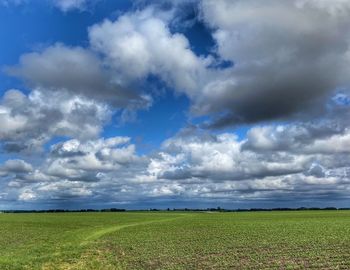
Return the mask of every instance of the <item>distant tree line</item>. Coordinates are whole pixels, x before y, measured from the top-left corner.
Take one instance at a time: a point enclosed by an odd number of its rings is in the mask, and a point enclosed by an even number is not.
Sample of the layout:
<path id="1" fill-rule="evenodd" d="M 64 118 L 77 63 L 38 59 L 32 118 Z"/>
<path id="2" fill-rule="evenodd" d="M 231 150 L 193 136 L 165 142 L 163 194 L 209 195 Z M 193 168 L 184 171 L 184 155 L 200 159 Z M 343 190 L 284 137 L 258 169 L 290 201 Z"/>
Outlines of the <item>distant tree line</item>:
<path id="1" fill-rule="evenodd" d="M 78 212 L 124 212 L 127 210 L 125 209 L 113 208 L 109 208 L 107 209 L 81 209 L 77 210 L 59 209 L 40 210 L 6 210 L 0 211 L 0 212 L 5 213 L 59 213 Z"/>
<path id="2" fill-rule="evenodd" d="M 82 209 L 76 210 L 60 209 L 38 210 L 6 210 L 0 211 L 2 213 L 53 213 L 86 212 L 130 212 L 141 211 L 145 212 L 146 211 L 150 212 L 161 211 L 173 211 L 180 212 L 178 211 L 184 212 L 188 211 L 189 212 L 253 212 L 276 211 L 290 211 L 323 210 L 350 210 L 350 208 L 345 208 L 327 207 L 323 208 L 313 207 L 288 208 L 261 208 L 239 209 L 226 209 L 219 207 L 214 208 L 175 208 L 169 209 L 171 208 L 163 209 L 152 208 L 145 210 L 129 210 L 117 208 L 99 209 Z"/>
<path id="3" fill-rule="evenodd" d="M 254 212 L 273 211 L 295 211 L 316 210 L 350 210 L 350 208 L 345 208 L 327 207 L 323 208 L 313 207 L 309 207 L 289 208 L 259 208 L 239 209 L 226 209 L 219 207 L 215 208 L 197 209 L 186 208 L 182 208 L 176 209 L 178 208 L 170 209 L 168 207 L 167 211 L 190 211 L 194 212 L 198 211 L 221 212 Z M 150 209 L 150 211 L 156 211 L 154 210 L 160 211 L 156 209 Z"/>

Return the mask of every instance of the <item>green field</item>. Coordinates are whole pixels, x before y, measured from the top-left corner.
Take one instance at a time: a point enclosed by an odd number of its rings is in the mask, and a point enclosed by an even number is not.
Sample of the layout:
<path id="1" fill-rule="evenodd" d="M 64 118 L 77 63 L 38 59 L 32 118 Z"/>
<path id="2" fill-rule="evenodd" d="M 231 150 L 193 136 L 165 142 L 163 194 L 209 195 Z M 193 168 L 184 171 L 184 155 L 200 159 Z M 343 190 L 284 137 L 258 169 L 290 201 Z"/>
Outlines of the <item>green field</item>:
<path id="1" fill-rule="evenodd" d="M 0 214 L 0 269 L 151 269 L 350 269 L 350 211 L 299 211 L 297 212 L 252 212 L 230 213 L 145 212 L 101 213 L 14 214 Z"/>

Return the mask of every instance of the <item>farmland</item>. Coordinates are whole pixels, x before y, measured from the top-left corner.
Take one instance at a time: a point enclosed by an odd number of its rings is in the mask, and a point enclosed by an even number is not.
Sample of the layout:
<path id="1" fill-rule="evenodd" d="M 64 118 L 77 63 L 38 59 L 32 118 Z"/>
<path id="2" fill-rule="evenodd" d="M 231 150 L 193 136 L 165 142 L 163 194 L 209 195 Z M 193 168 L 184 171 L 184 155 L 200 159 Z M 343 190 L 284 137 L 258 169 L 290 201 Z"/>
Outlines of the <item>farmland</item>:
<path id="1" fill-rule="evenodd" d="M 136 212 L 114 213 L 54 213 L 32 214 L 0 214 L 0 269 L 177 269 L 350 269 L 350 211 L 311 211 L 279 212 L 268 212 L 217 213 L 195 212 Z"/>

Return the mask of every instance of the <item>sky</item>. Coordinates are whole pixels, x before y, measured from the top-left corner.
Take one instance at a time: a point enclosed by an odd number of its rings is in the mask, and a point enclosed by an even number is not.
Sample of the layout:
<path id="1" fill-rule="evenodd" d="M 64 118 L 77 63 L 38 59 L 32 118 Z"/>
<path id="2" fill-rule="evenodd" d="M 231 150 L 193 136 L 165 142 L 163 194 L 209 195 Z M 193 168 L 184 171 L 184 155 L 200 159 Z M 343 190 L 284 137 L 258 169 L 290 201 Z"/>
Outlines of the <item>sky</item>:
<path id="1" fill-rule="evenodd" d="M 232 209 L 241 208 L 315 207 L 350 207 L 350 27 L 350 2 L 346 0 L 163 0 L 119 0 L 0 0 L 0 209 L 68 209 L 117 207 L 126 209 L 223 207 Z"/>

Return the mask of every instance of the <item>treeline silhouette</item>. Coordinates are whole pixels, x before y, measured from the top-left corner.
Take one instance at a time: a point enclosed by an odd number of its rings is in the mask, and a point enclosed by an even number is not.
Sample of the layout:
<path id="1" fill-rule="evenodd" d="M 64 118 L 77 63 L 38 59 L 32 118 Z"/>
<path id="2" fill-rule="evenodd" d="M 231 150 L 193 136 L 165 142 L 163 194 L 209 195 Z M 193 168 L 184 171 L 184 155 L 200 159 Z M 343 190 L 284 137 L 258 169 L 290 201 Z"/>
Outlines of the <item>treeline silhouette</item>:
<path id="1" fill-rule="evenodd" d="M 305 211 L 310 210 L 314 211 L 321 210 L 350 210 L 350 208 L 345 208 L 327 207 L 323 208 L 313 207 L 286 208 L 260 208 L 238 209 L 226 209 L 219 207 L 215 208 L 172 208 L 162 209 L 152 208 L 145 210 L 146 209 L 135 210 L 131 210 L 115 208 L 101 209 L 81 209 L 77 210 L 61 209 L 37 210 L 4 210 L 0 211 L 2 213 L 70 213 L 70 212 L 74 213 L 79 212 L 77 213 L 90 212 L 133 212 L 137 211 L 148 212 L 164 211 L 187 212 L 246 212 L 256 212 L 279 211 Z"/>
<path id="2" fill-rule="evenodd" d="M 80 209 L 76 210 L 60 209 L 39 210 L 6 210 L 0 211 L 0 212 L 5 213 L 66 213 L 73 212 L 71 213 L 80 212 L 125 212 L 126 210 L 127 209 L 109 208 L 107 209 Z"/>
<path id="3" fill-rule="evenodd" d="M 295 211 L 316 210 L 350 210 L 350 208 L 345 208 L 327 207 L 323 208 L 313 207 L 309 207 L 289 208 L 259 208 L 239 209 L 226 209 L 219 207 L 215 208 L 197 209 L 186 208 L 182 208 L 176 209 L 178 208 L 170 209 L 168 207 L 167 211 L 190 211 L 194 212 L 198 211 L 221 212 L 248 212 L 277 211 Z M 150 209 L 150 211 L 161 211 L 163 210 L 154 209 Z"/>

